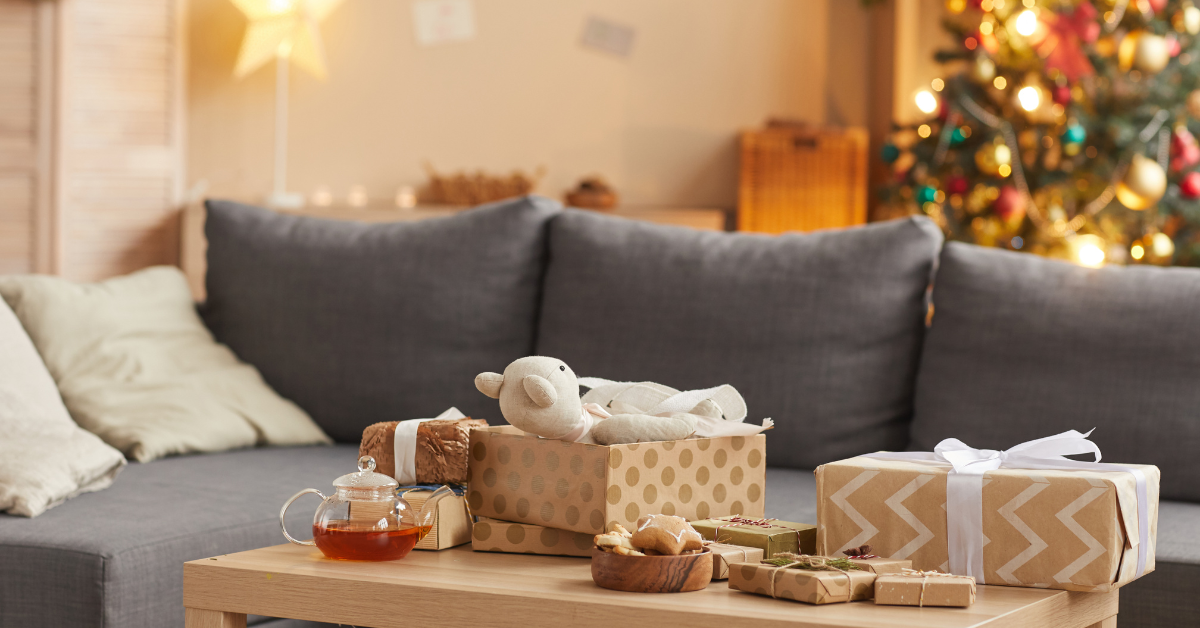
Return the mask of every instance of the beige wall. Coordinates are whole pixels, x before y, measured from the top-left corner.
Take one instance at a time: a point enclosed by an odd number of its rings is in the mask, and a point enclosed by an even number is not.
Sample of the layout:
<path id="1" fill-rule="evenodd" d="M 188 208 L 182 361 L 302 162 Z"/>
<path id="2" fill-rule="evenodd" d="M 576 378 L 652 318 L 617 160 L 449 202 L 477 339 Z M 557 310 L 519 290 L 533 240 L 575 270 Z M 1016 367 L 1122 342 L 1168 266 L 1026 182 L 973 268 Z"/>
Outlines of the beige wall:
<path id="1" fill-rule="evenodd" d="M 632 205 L 734 206 L 736 197 L 737 129 L 758 125 L 769 115 L 864 125 L 867 116 L 866 17 L 857 0 L 476 0 L 477 39 L 424 48 L 414 42 L 409 0 L 348 0 L 322 25 L 331 76 L 322 83 L 298 71 L 292 71 L 289 189 L 307 194 L 325 184 L 341 197 L 353 183 L 365 185 L 372 197 L 390 197 L 398 186 L 424 182 L 423 161 L 443 171 L 483 168 L 493 171 L 549 169 L 538 192 L 557 196 L 584 174 L 603 173 Z M 270 188 L 274 73 L 267 67 L 238 82 L 230 76 L 245 21 L 228 0 L 190 0 L 189 179 L 208 182 L 210 195 L 259 196 Z M 637 28 L 632 55 L 622 59 L 579 46 L 584 20 L 591 14 Z"/>

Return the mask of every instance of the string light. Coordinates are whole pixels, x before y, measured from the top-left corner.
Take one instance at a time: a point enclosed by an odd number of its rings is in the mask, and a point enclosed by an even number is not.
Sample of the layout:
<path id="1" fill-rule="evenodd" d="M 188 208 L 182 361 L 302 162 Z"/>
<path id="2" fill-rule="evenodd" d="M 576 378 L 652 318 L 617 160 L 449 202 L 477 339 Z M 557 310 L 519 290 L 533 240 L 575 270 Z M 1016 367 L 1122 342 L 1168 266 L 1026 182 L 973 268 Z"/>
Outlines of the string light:
<path id="1" fill-rule="evenodd" d="M 1040 104 L 1040 96 L 1036 87 L 1030 86 L 1026 86 L 1019 91 L 1017 96 L 1020 104 L 1023 109 L 1031 112 L 1037 109 Z"/>
<path id="2" fill-rule="evenodd" d="M 1088 234 L 1073 237 L 1070 241 L 1071 247 L 1074 251 L 1074 257 L 1079 264 L 1086 267 L 1097 268 L 1103 265 L 1106 257 L 1104 249 L 1104 241 L 1096 235 Z"/>
<path id="3" fill-rule="evenodd" d="M 1027 37 L 1031 36 L 1037 31 L 1038 25 L 1037 15 L 1032 10 L 1026 9 L 1017 16 L 1015 24 L 1015 28 L 1020 35 Z"/>
<path id="4" fill-rule="evenodd" d="M 918 108 L 925 114 L 933 114 L 938 108 L 938 102 L 936 97 L 928 90 L 922 90 L 915 95 L 915 102 Z"/>
<path id="5" fill-rule="evenodd" d="M 996 88 L 1002 90 L 1006 88 L 1007 84 L 1006 79 L 1002 76 L 998 76 L 994 79 L 993 83 Z"/>
<path id="6" fill-rule="evenodd" d="M 922 138 L 928 138 L 931 134 L 932 131 L 930 125 L 923 124 L 918 127 L 917 131 L 918 135 Z"/>
<path id="7" fill-rule="evenodd" d="M 1145 251 L 1141 244 L 1133 244 L 1130 250 L 1130 256 L 1135 260 L 1140 260 L 1144 257 Z"/>
<path id="8" fill-rule="evenodd" d="M 943 91 L 945 86 L 944 81 L 940 78 L 935 78 L 931 83 L 933 90 L 939 92 Z"/>
<path id="9" fill-rule="evenodd" d="M 993 30 L 993 24 L 989 21 L 985 21 L 980 24 L 979 32 L 984 35 L 988 35 L 992 34 Z"/>

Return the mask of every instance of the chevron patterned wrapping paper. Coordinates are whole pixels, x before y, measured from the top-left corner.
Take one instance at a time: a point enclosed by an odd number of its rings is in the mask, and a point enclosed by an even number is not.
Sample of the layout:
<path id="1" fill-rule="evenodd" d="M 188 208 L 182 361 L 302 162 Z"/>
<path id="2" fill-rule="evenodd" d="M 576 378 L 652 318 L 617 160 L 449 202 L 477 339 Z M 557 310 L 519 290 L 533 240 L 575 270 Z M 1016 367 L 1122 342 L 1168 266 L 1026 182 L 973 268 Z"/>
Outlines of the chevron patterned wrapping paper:
<path id="1" fill-rule="evenodd" d="M 1138 536 L 1136 487 L 1133 475 L 1121 472 L 1000 469 L 986 473 L 983 483 L 984 584 L 1099 592 L 1110 591 L 1135 579 Z M 946 480 L 948 467 L 904 461 L 891 461 L 859 457 L 823 465 L 816 470 L 818 509 L 817 552 L 837 556 L 844 550 L 868 543 L 879 556 L 911 560 L 914 569 L 948 571 Z M 1143 470 L 1147 480 L 1150 529 L 1146 573 L 1154 569 L 1160 470 L 1150 465 L 1125 465 Z"/>
<path id="2" fill-rule="evenodd" d="M 641 515 L 662 513 L 693 520 L 737 514 L 755 518 L 763 517 L 765 504 L 765 435 L 735 436 L 605 446 L 547 439 L 523 433 L 510 425 L 471 430 L 467 501 L 474 515 L 589 534 L 601 534 L 618 523 L 632 530 Z"/>

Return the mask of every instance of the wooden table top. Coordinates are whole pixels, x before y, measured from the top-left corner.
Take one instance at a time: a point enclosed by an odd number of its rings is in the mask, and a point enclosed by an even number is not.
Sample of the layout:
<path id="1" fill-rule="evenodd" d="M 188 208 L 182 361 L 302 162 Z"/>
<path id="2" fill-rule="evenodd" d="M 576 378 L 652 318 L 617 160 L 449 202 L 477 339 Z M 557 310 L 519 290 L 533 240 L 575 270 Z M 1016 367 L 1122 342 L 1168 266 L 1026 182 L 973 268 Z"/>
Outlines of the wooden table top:
<path id="1" fill-rule="evenodd" d="M 244 626 L 244 613 L 383 628 L 468 625 L 511 627 L 568 626 L 676 626 L 724 628 L 827 627 L 964 628 L 982 626 L 990 628 L 1052 626 L 1056 628 L 1115 627 L 1118 593 L 1083 593 L 980 585 L 975 605 L 966 609 L 877 606 L 870 601 L 816 606 L 730 590 L 726 581 L 714 581 L 704 591 L 672 594 L 627 593 L 600 589 L 590 580 L 590 559 L 474 552 L 467 546 L 438 552 L 417 550 L 401 561 L 374 563 L 336 561 L 324 558 L 316 549 L 288 544 L 189 562 L 184 565 L 184 604 L 188 609 L 188 626 Z"/>

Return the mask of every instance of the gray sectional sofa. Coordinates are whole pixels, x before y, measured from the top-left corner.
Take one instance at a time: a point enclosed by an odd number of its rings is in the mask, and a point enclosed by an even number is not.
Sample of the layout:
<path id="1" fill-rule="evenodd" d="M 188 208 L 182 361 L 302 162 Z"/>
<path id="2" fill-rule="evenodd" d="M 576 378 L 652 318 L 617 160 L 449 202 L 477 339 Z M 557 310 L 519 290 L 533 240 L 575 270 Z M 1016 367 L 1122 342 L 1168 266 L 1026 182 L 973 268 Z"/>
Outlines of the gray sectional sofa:
<path id="1" fill-rule="evenodd" d="M 108 490 L 79 496 L 33 520 L 0 515 L 0 627 L 68 626 L 157 627 L 182 625 L 182 561 L 281 543 L 276 514 L 284 500 L 302 487 L 322 488 L 354 466 L 361 429 L 372 422 L 436 415 L 452 405 L 475 417 L 501 422 L 495 402 L 474 391 L 473 376 L 533 352 L 563 358 L 577 373 L 621 380 L 654 380 L 683 389 L 731 383 L 745 395 L 754 418 L 773 417 L 777 427 L 768 437 L 767 516 L 796 521 L 815 521 L 813 467 L 823 462 L 882 449 L 928 448 L 951 435 L 977 447 L 1000 448 L 1072 428 L 1091 429 L 1107 461 L 1158 464 L 1163 474 L 1156 571 L 1122 590 L 1120 626 L 1200 625 L 1200 473 L 1193 460 L 1200 451 L 1200 271 L 1150 268 L 1090 270 L 1024 255 L 944 242 L 934 225 L 919 217 L 843 231 L 774 237 L 710 233 L 638 223 L 560 207 L 533 196 L 420 223 L 366 225 L 288 216 L 227 202 L 208 202 L 208 299 L 201 309 L 215 336 L 260 370 L 274 388 L 306 409 L 339 446 L 253 449 L 131 464 Z M 304 528 L 312 513 L 292 508 L 295 529 Z M 250 622 L 278 628 L 299 623 L 253 617 Z M 936 313 L 926 327 L 930 283 Z"/>

